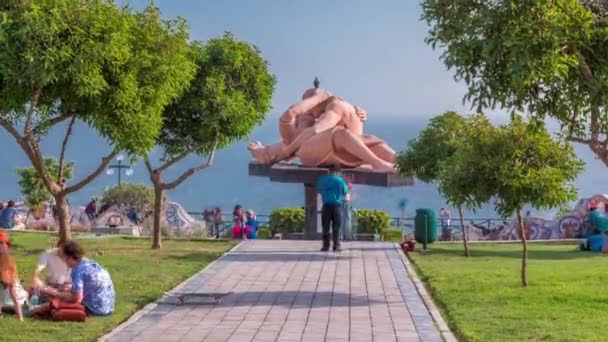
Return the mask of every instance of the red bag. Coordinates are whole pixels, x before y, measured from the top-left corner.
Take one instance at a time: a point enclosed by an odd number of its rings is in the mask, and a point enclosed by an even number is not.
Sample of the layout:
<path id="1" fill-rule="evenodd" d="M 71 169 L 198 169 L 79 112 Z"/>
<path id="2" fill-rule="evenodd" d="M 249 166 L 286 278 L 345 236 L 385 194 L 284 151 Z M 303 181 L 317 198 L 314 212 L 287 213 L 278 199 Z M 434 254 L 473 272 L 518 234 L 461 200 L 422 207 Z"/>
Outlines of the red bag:
<path id="1" fill-rule="evenodd" d="M 71 303 L 63 301 L 57 298 L 53 298 L 50 303 L 51 311 L 51 318 L 55 321 L 69 321 L 82 322 L 86 321 L 87 315 L 84 305 L 77 303 Z"/>

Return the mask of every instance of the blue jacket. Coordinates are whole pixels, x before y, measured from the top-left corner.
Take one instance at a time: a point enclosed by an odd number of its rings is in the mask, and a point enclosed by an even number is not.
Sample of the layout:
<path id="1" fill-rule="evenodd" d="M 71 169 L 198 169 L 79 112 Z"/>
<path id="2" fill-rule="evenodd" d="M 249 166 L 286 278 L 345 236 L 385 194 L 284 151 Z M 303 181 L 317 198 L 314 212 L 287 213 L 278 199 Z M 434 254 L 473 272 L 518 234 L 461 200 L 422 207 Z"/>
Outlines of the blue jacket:
<path id="1" fill-rule="evenodd" d="M 14 224 L 14 218 L 16 214 L 16 210 L 11 207 L 7 207 L 1 211 L 0 214 L 0 227 L 3 228 L 13 228 Z"/>

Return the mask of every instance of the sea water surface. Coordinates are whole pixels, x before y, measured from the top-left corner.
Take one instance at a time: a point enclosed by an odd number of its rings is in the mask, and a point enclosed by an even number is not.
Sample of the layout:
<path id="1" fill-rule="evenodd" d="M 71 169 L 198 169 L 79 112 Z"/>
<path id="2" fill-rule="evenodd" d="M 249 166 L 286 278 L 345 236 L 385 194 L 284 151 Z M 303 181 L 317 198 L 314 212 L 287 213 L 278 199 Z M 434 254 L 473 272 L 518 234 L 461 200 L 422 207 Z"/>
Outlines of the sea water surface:
<path id="1" fill-rule="evenodd" d="M 264 178 L 248 176 L 248 163 L 251 159 L 246 147 L 248 142 L 242 141 L 218 152 L 212 167 L 192 176 L 176 189 L 168 192 L 169 198 L 180 203 L 189 211 L 200 211 L 205 208 L 218 206 L 227 211 L 237 203 L 260 213 L 267 213 L 277 207 L 304 206 L 304 185 L 296 184 L 273 183 Z M 413 216 L 415 208 L 434 208 L 449 207 L 439 194 L 435 185 L 416 181 L 414 186 L 397 188 L 383 188 L 355 185 L 353 191 L 353 207 L 358 208 L 370 208 L 384 210 L 395 216 L 399 215 L 398 204 L 403 197 L 408 199 L 407 216 Z M 413 115 L 370 115 L 364 130 L 384 139 L 397 151 L 405 149 L 409 140 L 416 137 L 428 122 L 428 117 Z M 92 130 L 83 124 L 78 124 L 70 141 L 67 153 L 67 160 L 75 162 L 75 181 L 79 180 L 98 165 L 102 156 L 110 151 L 109 145 Z M 29 162 L 14 140 L 4 131 L 0 129 L 0 200 L 21 199 L 16 168 L 29 166 Z M 575 184 L 579 191 L 579 197 L 588 197 L 597 193 L 608 192 L 607 168 L 584 146 L 576 146 L 577 153 L 586 163 L 585 171 L 580 175 Z M 105 187 L 116 185 L 117 175 L 110 176 L 104 173 L 82 190 L 70 196 L 70 203 L 84 205 L 93 196 L 101 196 Z M 250 141 L 258 140 L 266 144 L 278 141 L 278 115 L 274 114 L 252 132 Z M 57 126 L 41 144 L 44 155 L 57 155 L 66 126 Z M 132 176 L 128 177 L 123 174 L 123 181 L 139 183 L 150 183 L 145 166 L 141 161 L 135 161 Z M 200 158 L 190 157 L 167 171 L 164 180 L 171 180 L 188 168 L 203 162 Z M 497 216 L 491 203 L 467 216 L 491 218 Z M 556 210 L 531 211 L 538 216 L 551 216 Z M 157 159 L 161 154 L 154 150 L 152 158 Z M 454 216 L 457 210 L 451 210 Z"/>

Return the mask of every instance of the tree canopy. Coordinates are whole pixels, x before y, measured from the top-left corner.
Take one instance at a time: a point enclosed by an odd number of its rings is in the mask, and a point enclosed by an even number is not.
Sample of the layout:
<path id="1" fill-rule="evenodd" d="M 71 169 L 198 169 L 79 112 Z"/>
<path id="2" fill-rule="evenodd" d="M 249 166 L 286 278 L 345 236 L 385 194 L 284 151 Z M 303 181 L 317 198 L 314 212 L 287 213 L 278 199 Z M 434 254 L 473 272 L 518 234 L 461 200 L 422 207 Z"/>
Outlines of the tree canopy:
<path id="1" fill-rule="evenodd" d="M 418 137 L 409 141 L 407 149 L 399 154 L 397 159 L 397 163 L 400 173 L 410 176 L 414 176 L 424 182 L 433 182 L 437 180 L 442 162 L 456 152 L 464 133 L 466 124 L 466 118 L 453 111 L 449 111 L 443 114 L 433 117 L 425 129 L 421 131 Z"/>
<path id="2" fill-rule="evenodd" d="M 197 69 L 196 75 L 185 92 L 168 106 L 163 113 L 163 125 L 157 144 L 163 149 L 166 160 L 177 157 L 184 153 L 193 153 L 206 156 L 216 147 L 220 149 L 227 146 L 233 142 L 247 138 L 255 126 L 262 122 L 271 108 L 271 100 L 276 79 L 269 71 L 267 61 L 263 59 L 258 48 L 244 41 L 239 40 L 230 32 L 203 43 L 196 42 L 192 43 L 192 53 Z"/>
<path id="3" fill-rule="evenodd" d="M 30 160 L 33 166 L 57 202 L 61 235 L 62 239 L 69 239 L 69 220 L 66 201 L 67 195 L 84 187 L 103 171 L 114 156 L 122 149 L 133 156 L 147 153 L 156 143 L 162 123 L 162 113 L 165 107 L 186 88 L 196 70 L 190 55 L 187 26 L 183 19 L 168 20 L 162 19 L 159 9 L 151 5 L 139 13 L 108 0 L 55 1 L 13 1 L 4 3 L 0 10 L 0 124 L 15 140 Z M 97 168 L 75 184 L 60 184 L 59 180 L 63 178 L 63 159 L 75 121 L 81 121 L 93 128 L 111 144 L 111 152 L 103 158 Z M 51 178 L 40 151 L 40 144 L 48 130 L 60 123 L 69 122 L 61 148 L 57 180 Z"/>
<path id="4" fill-rule="evenodd" d="M 497 212 L 504 217 L 509 217 L 523 209 L 526 204 L 538 209 L 546 209 L 558 207 L 576 199 L 577 190 L 572 183 L 583 169 L 584 163 L 577 158 L 572 145 L 562 140 L 554 139 L 541 122 L 526 122 L 520 115 L 515 115 L 509 124 L 498 128 L 492 138 L 475 145 L 474 154 L 483 156 L 485 163 L 476 165 L 478 170 L 483 172 L 488 182 L 494 190 Z"/>
<path id="5" fill-rule="evenodd" d="M 608 97 L 605 92 L 608 87 L 608 22 L 605 2 L 593 0 L 524 0 L 520 1 L 504 0 L 455 1 L 449 0 L 424 0 L 422 17 L 430 26 L 427 42 L 442 51 L 441 58 L 447 67 L 455 71 L 455 78 L 468 84 L 468 94 L 464 97 L 480 110 L 487 108 L 503 107 L 512 110 L 526 110 L 536 118 L 553 117 L 558 120 L 570 140 L 588 145 L 604 164 L 608 165 Z"/>
<path id="6" fill-rule="evenodd" d="M 475 210 L 488 201 L 492 195 L 491 189 L 483 185 L 485 180 L 483 174 L 479 173 L 477 168 L 469 168 L 472 163 L 471 159 L 480 157 L 472 154 L 473 145 L 491 134 L 493 127 L 486 117 L 481 114 L 464 117 L 453 111 L 449 111 L 441 115 L 432 118 L 426 128 L 420 133 L 419 137 L 410 141 L 408 149 L 400 153 L 397 159 L 400 174 L 413 176 L 427 183 L 436 182 L 440 192 L 450 205 L 458 206 L 462 230 L 465 255 L 469 255 L 466 230 L 463 219 L 462 206 Z"/>
<path id="7" fill-rule="evenodd" d="M 18 182 L 26 204 L 30 209 L 35 210 L 39 208 L 42 203 L 49 201 L 52 197 L 52 195 L 45 185 L 41 178 L 35 169 L 31 166 L 26 168 L 17 168 L 16 171 L 20 178 Z M 57 175 L 59 171 L 59 164 L 55 158 L 47 157 L 44 160 L 45 167 L 51 175 Z M 65 165 L 64 175 L 65 181 L 69 181 L 72 178 L 74 166 L 72 162 Z"/>
<path id="8" fill-rule="evenodd" d="M 247 42 L 239 40 L 231 32 L 203 43 L 195 42 L 191 43 L 191 54 L 196 66 L 196 74 L 185 91 L 169 105 L 163 111 L 163 125 L 156 144 L 163 152 L 161 164 L 155 168 L 147 156 L 144 160 L 155 188 L 154 248 L 160 248 L 160 199 L 163 191 L 175 188 L 193 174 L 211 166 L 216 150 L 223 148 L 236 141 L 247 138 L 255 126 L 262 123 L 271 107 L 271 100 L 276 80 L 269 70 L 268 63 L 262 56 L 260 50 Z M 165 170 L 192 154 L 207 158 L 201 164 L 185 170 L 177 177 L 170 181 L 163 181 L 161 175 Z"/>
<path id="9" fill-rule="evenodd" d="M 490 190 L 495 202 L 496 211 L 505 218 L 516 215 L 519 234 L 523 245 L 521 276 L 523 286 L 528 286 L 527 269 L 527 232 L 523 220 L 522 210 L 526 204 L 538 209 L 557 208 L 575 199 L 577 190 L 572 184 L 583 168 L 583 162 L 576 157 L 572 145 L 562 140 L 554 139 L 541 122 L 537 121 L 526 122 L 520 115 L 513 115 L 510 123 L 497 128 L 489 135 L 473 144 L 470 151 L 460 167 L 465 170 L 472 170 L 476 173 L 477 189 L 485 194 Z"/>

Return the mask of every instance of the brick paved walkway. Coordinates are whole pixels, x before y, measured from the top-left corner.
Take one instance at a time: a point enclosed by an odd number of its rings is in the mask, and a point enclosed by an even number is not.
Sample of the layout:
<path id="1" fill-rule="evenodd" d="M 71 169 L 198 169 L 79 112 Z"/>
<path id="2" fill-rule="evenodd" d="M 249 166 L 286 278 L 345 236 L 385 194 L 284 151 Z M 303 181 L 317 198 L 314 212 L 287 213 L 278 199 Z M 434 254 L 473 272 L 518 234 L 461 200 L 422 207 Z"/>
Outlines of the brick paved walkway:
<path id="1" fill-rule="evenodd" d="M 219 305 L 189 304 L 175 305 L 175 298 L 165 298 L 153 309 L 119 328 L 110 335 L 109 341 L 359 341 L 441 341 L 440 333 L 410 278 L 398 252 L 392 243 L 352 242 L 343 244 L 344 251 L 338 254 L 318 252 L 320 242 L 298 241 L 259 240 L 246 242 L 191 279 L 179 292 L 219 292 L 234 291 Z"/>

